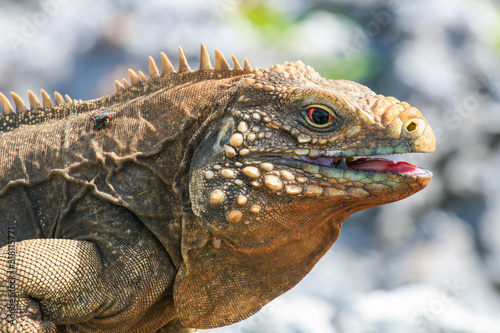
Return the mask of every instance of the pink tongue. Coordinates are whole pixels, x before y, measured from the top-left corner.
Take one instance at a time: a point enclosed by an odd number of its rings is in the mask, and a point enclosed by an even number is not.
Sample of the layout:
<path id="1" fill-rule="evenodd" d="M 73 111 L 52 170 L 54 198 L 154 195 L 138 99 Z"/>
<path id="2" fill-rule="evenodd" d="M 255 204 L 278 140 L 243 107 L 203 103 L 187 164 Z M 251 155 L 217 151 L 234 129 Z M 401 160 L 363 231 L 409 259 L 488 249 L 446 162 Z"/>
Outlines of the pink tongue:
<path id="1" fill-rule="evenodd" d="M 382 172 L 405 173 L 412 173 L 420 169 L 416 166 L 406 162 L 396 162 L 388 159 L 378 158 L 358 158 L 353 161 L 347 163 L 347 166 L 352 169 L 358 170 L 371 171 Z"/>

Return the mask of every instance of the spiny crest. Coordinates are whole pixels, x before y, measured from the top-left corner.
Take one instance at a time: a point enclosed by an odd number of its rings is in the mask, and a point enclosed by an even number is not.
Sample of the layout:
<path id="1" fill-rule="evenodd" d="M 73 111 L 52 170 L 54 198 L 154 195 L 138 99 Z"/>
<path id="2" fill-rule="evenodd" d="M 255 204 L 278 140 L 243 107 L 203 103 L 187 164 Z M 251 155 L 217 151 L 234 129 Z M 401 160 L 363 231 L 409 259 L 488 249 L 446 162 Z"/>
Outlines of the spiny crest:
<path id="1" fill-rule="evenodd" d="M 160 71 L 155 61 L 152 57 L 149 57 L 149 78 L 155 78 L 173 74 L 203 71 L 238 71 L 243 72 L 256 73 L 259 69 L 253 69 L 246 58 L 244 60 L 244 66 L 242 67 L 236 57 L 232 55 L 234 66 L 232 69 L 223 55 L 219 50 L 215 50 L 215 67 L 212 66 L 209 54 L 204 44 L 202 42 L 200 53 L 200 62 L 199 69 L 196 71 L 191 69 L 182 48 L 179 46 L 179 65 L 177 71 L 168 57 L 162 51 L 161 56 L 161 71 Z M 130 82 L 124 78 L 121 82 L 117 80 L 115 82 L 117 92 L 123 91 L 141 82 L 149 80 L 141 71 L 137 75 L 132 69 L 128 69 Z"/>
<path id="2" fill-rule="evenodd" d="M 4 94 L 0 92 L 0 105 L 2 109 L 4 116 L 9 115 L 13 113 L 21 113 L 30 110 L 34 109 L 47 108 L 54 106 L 54 103 L 49 95 L 45 90 L 41 89 L 42 103 L 38 98 L 30 89 L 28 92 L 28 98 L 30 106 L 29 109 L 23 100 L 17 93 L 11 92 L 10 94 L 14 103 L 15 109 L 14 108 L 8 99 Z M 62 105 L 66 103 L 73 103 L 73 100 L 67 95 L 65 96 L 66 100 L 63 97 L 59 92 L 54 92 L 55 101 L 56 101 L 55 105 Z"/>
<path id="3" fill-rule="evenodd" d="M 203 71 L 231 71 L 253 73 L 260 72 L 257 68 L 253 69 L 245 57 L 243 69 L 236 57 L 232 55 L 234 66 L 233 70 L 223 55 L 220 51 L 215 50 L 215 67 L 212 67 L 209 54 L 204 44 L 202 42 L 200 54 L 200 65 L 197 71 L 192 70 L 181 47 L 179 47 L 179 66 L 177 72 L 168 57 L 162 51 L 161 56 L 161 73 L 159 70 L 153 58 L 149 56 L 149 78 L 155 78 L 173 74 Z M 0 92 L 0 105 L 4 116 L 14 113 L 19 113 L 31 110 L 41 109 L 73 103 L 73 100 L 66 94 L 65 98 L 58 92 L 54 92 L 55 103 L 46 91 L 41 89 L 41 103 L 38 98 L 32 91 L 28 91 L 29 109 L 20 96 L 13 92 L 10 93 L 15 107 L 14 108 L 8 98 Z M 116 79 L 115 84 L 117 92 L 124 91 L 149 79 L 140 70 L 137 74 L 134 70 L 130 69 L 128 71 L 130 82 L 124 78 L 121 82 Z"/>

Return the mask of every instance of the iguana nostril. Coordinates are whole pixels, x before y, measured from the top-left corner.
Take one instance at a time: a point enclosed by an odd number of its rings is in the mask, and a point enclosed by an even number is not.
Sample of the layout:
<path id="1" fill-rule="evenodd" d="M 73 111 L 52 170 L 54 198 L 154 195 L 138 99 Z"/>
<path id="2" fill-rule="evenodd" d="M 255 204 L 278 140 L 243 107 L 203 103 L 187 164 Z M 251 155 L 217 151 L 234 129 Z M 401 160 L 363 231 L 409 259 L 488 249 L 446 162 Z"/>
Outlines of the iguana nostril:
<path id="1" fill-rule="evenodd" d="M 416 118 L 412 118 L 414 119 L 409 119 L 405 121 L 402 125 L 402 129 L 403 129 L 401 134 L 402 138 L 407 139 L 415 139 L 419 137 L 424 131 L 426 127 L 426 122 L 422 119 Z"/>
<path id="2" fill-rule="evenodd" d="M 411 123 L 407 125 L 406 130 L 409 132 L 411 132 L 415 130 L 417 126 L 414 122 L 411 122 Z"/>

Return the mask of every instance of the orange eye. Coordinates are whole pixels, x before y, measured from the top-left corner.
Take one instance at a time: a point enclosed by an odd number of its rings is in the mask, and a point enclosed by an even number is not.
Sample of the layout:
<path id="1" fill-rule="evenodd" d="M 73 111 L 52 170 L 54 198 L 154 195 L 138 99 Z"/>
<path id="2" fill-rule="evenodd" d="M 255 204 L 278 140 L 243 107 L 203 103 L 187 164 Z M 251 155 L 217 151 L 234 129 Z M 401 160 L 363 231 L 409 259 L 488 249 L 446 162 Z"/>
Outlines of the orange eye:
<path id="1" fill-rule="evenodd" d="M 307 109 L 307 115 L 308 119 L 312 125 L 323 127 L 327 125 L 333 121 L 333 117 L 331 113 L 327 110 L 317 106 L 312 106 Z"/>

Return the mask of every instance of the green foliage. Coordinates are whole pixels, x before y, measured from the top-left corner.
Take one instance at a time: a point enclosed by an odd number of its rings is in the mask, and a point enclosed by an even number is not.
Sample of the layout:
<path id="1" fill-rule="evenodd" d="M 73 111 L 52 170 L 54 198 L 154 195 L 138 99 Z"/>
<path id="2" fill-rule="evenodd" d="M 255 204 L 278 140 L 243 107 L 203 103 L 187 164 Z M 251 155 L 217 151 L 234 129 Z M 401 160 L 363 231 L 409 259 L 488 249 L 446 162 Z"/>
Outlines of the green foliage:
<path id="1" fill-rule="evenodd" d="M 239 6 L 240 15 L 249 22 L 269 47 L 279 51 L 286 51 L 290 44 L 299 42 L 294 35 L 294 31 L 300 28 L 301 21 L 307 17 L 307 13 L 299 17 L 294 17 L 282 8 L 274 7 L 270 3 L 263 0 L 257 0 L 253 1 L 242 1 Z M 364 49 L 354 49 L 352 50 L 347 50 L 346 54 L 336 57 L 332 54 L 319 54 L 313 58 L 302 58 L 303 61 L 314 68 L 323 76 L 330 79 L 338 79 L 340 78 L 357 81 L 362 81 L 374 74 L 376 71 L 376 67 L 377 58 Z M 342 16 L 342 14 L 330 12 L 328 13 L 333 16 Z M 342 17 L 344 20 L 349 18 Z"/>
<path id="2" fill-rule="evenodd" d="M 368 77 L 374 74 L 375 68 L 377 67 L 375 64 L 377 59 L 369 54 L 368 52 L 361 52 L 338 58 L 332 57 L 327 58 L 322 57 L 308 61 L 321 75 L 328 79 L 344 79 L 356 81 L 363 81 Z"/>
<path id="3" fill-rule="evenodd" d="M 298 22 L 284 11 L 270 6 L 268 2 L 258 0 L 260 1 L 243 1 L 240 6 L 240 12 L 260 33 L 268 42 L 273 42 L 273 43 L 285 40 L 288 40 L 290 29 Z"/>
<path id="4" fill-rule="evenodd" d="M 492 39 L 490 42 L 490 46 L 491 44 L 493 49 L 496 53 L 500 53 L 500 22 L 492 34 Z"/>

